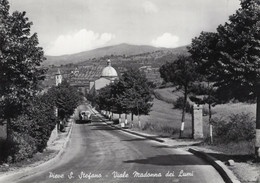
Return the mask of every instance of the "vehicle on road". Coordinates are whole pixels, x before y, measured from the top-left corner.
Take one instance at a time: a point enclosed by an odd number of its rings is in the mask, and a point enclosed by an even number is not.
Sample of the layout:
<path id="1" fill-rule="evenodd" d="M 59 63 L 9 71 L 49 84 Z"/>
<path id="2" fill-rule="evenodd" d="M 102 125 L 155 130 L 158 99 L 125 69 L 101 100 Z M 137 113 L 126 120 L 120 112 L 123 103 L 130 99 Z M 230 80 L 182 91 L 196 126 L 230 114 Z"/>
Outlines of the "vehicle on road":
<path id="1" fill-rule="evenodd" d="M 91 122 L 92 113 L 89 111 L 82 111 L 79 113 L 79 117 L 80 121 L 84 121 L 92 123 Z"/>

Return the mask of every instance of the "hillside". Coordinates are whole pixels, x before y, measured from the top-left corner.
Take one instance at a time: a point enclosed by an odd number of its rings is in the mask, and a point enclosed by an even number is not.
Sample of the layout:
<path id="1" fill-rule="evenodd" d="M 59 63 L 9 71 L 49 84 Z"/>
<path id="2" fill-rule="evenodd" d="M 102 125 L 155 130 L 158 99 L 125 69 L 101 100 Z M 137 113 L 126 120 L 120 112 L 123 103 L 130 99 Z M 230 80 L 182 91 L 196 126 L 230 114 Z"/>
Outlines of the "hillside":
<path id="1" fill-rule="evenodd" d="M 50 65 L 63 65 L 71 63 L 75 64 L 81 62 L 85 62 L 85 61 L 106 56 L 117 55 L 129 56 L 138 55 L 146 53 L 152 53 L 157 51 L 170 52 L 174 54 L 183 53 L 183 52 L 187 52 L 186 47 L 182 47 L 169 49 L 165 48 L 159 48 L 151 46 L 141 45 L 120 44 L 118 45 L 105 47 L 92 50 L 69 55 L 55 56 L 45 56 L 47 60 L 43 63 L 45 66 Z"/>

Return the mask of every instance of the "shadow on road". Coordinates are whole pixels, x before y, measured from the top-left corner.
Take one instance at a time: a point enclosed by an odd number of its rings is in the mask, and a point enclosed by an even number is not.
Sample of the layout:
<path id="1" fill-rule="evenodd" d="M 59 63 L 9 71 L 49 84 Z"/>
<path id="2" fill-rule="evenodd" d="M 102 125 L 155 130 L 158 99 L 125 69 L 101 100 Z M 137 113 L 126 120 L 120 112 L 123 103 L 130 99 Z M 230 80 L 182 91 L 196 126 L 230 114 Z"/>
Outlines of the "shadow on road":
<path id="1" fill-rule="evenodd" d="M 94 128 L 90 130 L 99 130 L 112 131 L 117 130 L 119 129 L 115 129 L 106 127 L 96 127 L 98 128 Z"/>
<path id="2" fill-rule="evenodd" d="M 159 145 L 153 146 L 151 147 L 158 148 L 176 148 L 174 149 L 179 148 L 190 146 L 198 146 L 198 145 L 202 143 L 200 142 L 198 143 L 190 144 L 186 145 L 188 144 L 180 145 L 172 145 L 174 146 L 166 145 Z"/>
<path id="3" fill-rule="evenodd" d="M 156 146 L 151 146 L 154 148 L 174 148 L 172 146 L 164 145 L 160 145 Z"/>
<path id="4" fill-rule="evenodd" d="M 150 139 L 142 138 L 136 138 L 132 139 L 122 140 L 120 141 L 127 141 L 125 142 L 129 141 L 127 142 L 136 141 L 143 141 L 148 140 Z"/>
<path id="5" fill-rule="evenodd" d="M 75 120 L 75 123 L 78 124 L 84 124 L 91 123 L 91 121 L 89 120 Z"/>
<path id="6" fill-rule="evenodd" d="M 96 122 L 96 123 L 89 124 L 88 126 L 95 127 L 90 130 L 107 130 L 108 131 L 117 130 L 119 129 L 113 128 L 112 128 L 103 123 L 98 122 L 100 123 Z"/>
<path id="7" fill-rule="evenodd" d="M 94 123 L 90 124 L 87 126 L 100 127 L 104 127 L 105 125 L 101 123 L 97 123 L 93 124 Z"/>
<path id="8" fill-rule="evenodd" d="M 192 155 L 179 155 L 175 154 L 173 155 L 160 155 L 143 159 L 139 159 L 124 161 L 124 163 L 131 163 L 146 164 L 164 166 L 168 166 L 187 165 L 208 165 L 206 162 Z"/>

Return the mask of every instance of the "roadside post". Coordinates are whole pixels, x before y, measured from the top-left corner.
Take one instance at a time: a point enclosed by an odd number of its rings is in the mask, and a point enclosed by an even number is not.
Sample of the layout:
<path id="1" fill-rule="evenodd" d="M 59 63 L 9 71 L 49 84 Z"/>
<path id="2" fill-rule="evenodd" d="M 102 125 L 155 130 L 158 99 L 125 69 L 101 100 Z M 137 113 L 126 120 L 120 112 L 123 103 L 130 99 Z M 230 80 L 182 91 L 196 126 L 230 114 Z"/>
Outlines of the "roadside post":
<path id="1" fill-rule="evenodd" d="M 202 139 L 204 137 L 203 134 L 203 115 L 202 113 L 203 109 L 203 105 L 194 104 L 193 107 L 192 124 L 192 133 L 193 139 Z"/>
<path id="2" fill-rule="evenodd" d="M 127 117 L 127 113 L 125 113 L 125 123 L 127 126 L 128 122 Z"/>

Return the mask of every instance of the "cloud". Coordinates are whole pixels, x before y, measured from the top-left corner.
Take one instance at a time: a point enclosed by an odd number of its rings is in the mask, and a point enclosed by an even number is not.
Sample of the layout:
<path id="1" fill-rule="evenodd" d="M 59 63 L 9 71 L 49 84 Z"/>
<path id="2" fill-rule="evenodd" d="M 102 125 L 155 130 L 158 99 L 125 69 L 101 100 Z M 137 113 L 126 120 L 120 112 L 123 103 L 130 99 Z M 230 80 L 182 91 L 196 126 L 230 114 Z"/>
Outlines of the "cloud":
<path id="1" fill-rule="evenodd" d="M 157 13 L 158 11 L 158 10 L 157 6 L 153 3 L 149 1 L 145 1 L 142 5 L 143 8 L 146 13 Z"/>
<path id="2" fill-rule="evenodd" d="M 155 39 L 153 39 L 151 43 L 152 43 L 153 46 L 158 47 L 162 47 L 171 48 L 178 47 L 179 37 L 171 34 L 169 33 L 164 33 L 164 34 L 160 36 Z"/>
<path id="3" fill-rule="evenodd" d="M 114 35 L 110 33 L 101 33 L 103 34 L 96 33 L 91 30 L 82 29 L 77 32 L 65 35 L 60 35 L 52 44 L 50 48 L 46 52 L 47 55 L 56 55 L 71 54 L 80 52 L 93 49 L 104 46 L 105 45 L 115 38 L 115 35 Z"/>

